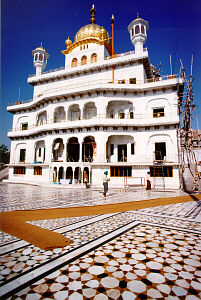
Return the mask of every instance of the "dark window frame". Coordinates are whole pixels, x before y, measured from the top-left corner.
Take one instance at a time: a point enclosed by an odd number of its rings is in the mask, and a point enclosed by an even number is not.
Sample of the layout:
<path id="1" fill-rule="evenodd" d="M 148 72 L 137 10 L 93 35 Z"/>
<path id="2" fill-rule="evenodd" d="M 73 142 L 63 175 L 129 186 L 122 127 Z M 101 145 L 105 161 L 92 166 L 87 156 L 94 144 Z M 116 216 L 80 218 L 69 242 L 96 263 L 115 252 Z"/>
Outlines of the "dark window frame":
<path id="1" fill-rule="evenodd" d="M 132 166 L 111 166 L 110 169 L 110 177 L 132 177 Z"/>
<path id="2" fill-rule="evenodd" d="M 173 177 L 173 166 L 150 166 L 150 176 L 153 177 Z"/>
<path id="3" fill-rule="evenodd" d="M 153 118 L 165 117 L 163 116 L 165 116 L 164 107 L 160 107 L 162 108 L 153 108 Z"/>
<path id="4" fill-rule="evenodd" d="M 34 166 L 33 173 L 33 175 L 42 175 L 42 167 L 38 166 Z"/>
<path id="5" fill-rule="evenodd" d="M 13 168 L 13 174 L 16 175 L 25 175 L 26 173 L 26 167 L 18 166 L 17 166 Z"/>

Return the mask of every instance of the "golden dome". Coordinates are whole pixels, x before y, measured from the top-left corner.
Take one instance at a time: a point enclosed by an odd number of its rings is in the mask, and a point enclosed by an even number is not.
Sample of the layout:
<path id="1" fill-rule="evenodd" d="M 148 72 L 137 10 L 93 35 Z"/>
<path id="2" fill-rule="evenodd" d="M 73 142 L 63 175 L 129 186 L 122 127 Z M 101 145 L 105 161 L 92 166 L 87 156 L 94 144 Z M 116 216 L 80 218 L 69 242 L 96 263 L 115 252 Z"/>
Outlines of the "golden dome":
<path id="1" fill-rule="evenodd" d="M 44 47 L 43 49 L 42 43 L 41 41 L 41 45 L 34 50 L 39 50 L 46 51 Z"/>
<path id="2" fill-rule="evenodd" d="M 67 49 L 72 43 L 72 42 L 69 37 L 68 38 L 65 42 Z"/>
<path id="3" fill-rule="evenodd" d="M 98 40 L 99 41 L 101 40 L 101 36 L 105 35 L 105 39 L 109 39 L 109 35 L 106 30 L 102 27 L 96 24 L 89 24 L 87 25 L 86 25 L 79 30 L 75 36 L 74 42 L 82 41 L 82 40 L 94 38 Z"/>

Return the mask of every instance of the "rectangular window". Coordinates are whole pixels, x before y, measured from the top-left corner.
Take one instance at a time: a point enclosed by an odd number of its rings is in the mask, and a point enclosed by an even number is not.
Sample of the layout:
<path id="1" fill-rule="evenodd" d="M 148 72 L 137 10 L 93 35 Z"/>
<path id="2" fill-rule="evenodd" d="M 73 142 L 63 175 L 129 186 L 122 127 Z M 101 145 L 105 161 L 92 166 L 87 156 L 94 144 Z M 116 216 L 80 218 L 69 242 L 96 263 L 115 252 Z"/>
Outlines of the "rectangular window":
<path id="1" fill-rule="evenodd" d="M 150 167 L 150 176 L 153 177 L 173 177 L 173 167 L 171 166 L 152 166 L 154 167 Z"/>
<path id="2" fill-rule="evenodd" d="M 28 128 L 28 123 L 25 123 L 21 124 L 21 130 L 27 130 Z"/>
<path id="3" fill-rule="evenodd" d="M 157 108 L 153 109 L 153 117 L 155 118 L 164 117 L 164 108 Z"/>
<path id="4" fill-rule="evenodd" d="M 134 143 L 131 143 L 131 155 L 134 155 L 135 153 Z"/>
<path id="5" fill-rule="evenodd" d="M 110 147 L 110 155 L 113 155 L 114 153 L 114 144 L 111 144 Z"/>
<path id="6" fill-rule="evenodd" d="M 42 175 L 42 167 L 38 166 L 36 166 L 35 165 L 33 174 L 36 175 Z"/>
<path id="7" fill-rule="evenodd" d="M 41 157 L 41 148 L 39 148 L 38 151 L 38 157 Z"/>
<path id="8" fill-rule="evenodd" d="M 121 79 L 123 80 L 118 80 L 118 84 L 125 84 L 125 79 Z"/>
<path id="9" fill-rule="evenodd" d="M 25 162 L 26 150 L 27 149 L 20 149 L 20 160 L 18 161 L 22 162 Z"/>
<path id="10" fill-rule="evenodd" d="M 26 171 L 26 168 L 24 167 L 18 166 L 20 167 L 14 167 L 13 172 L 14 175 L 25 175 Z"/>
<path id="11" fill-rule="evenodd" d="M 130 84 L 136 84 L 136 78 L 130 78 L 129 81 Z"/>
<path id="12" fill-rule="evenodd" d="M 124 166 L 117 166 L 113 167 L 110 167 L 110 177 L 132 177 L 132 167 L 130 166 L 122 167 Z"/>
<path id="13" fill-rule="evenodd" d="M 160 142 L 162 143 L 155 143 L 155 160 L 160 161 L 160 160 L 164 160 L 166 156 L 166 143 L 164 142 Z"/>

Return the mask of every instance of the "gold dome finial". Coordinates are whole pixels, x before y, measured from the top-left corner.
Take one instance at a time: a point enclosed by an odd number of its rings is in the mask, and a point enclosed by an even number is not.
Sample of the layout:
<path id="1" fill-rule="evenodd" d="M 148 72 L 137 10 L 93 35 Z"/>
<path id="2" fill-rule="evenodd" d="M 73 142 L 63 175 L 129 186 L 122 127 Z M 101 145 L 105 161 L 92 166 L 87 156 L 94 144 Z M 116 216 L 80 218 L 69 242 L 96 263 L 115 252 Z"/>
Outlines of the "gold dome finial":
<path id="1" fill-rule="evenodd" d="M 137 19 L 139 19 L 139 13 L 137 11 Z"/>
<path id="2" fill-rule="evenodd" d="M 68 35 L 68 38 L 65 42 L 67 49 L 72 43 L 72 42 L 69 37 Z"/>
<path id="3" fill-rule="evenodd" d="M 94 7 L 94 5 L 93 3 L 91 10 L 90 9 L 91 16 L 91 20 L 89 21 L 93 24 L 97 23 L 96 22 L 95 18 L 96 10 Z"/>

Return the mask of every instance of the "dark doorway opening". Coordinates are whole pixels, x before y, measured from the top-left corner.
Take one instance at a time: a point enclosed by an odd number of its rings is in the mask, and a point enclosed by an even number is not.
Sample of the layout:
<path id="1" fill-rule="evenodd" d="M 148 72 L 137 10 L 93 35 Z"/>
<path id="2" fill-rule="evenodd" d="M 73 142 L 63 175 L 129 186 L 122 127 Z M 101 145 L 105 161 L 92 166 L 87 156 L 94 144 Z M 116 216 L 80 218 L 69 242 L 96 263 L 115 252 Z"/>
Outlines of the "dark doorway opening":
<path id="1" fill-rule="evenodd" d="M 79 160 L 79 143 L 77 138 L 73 137 L 74 138 L 70 138 L 70 139 L 67 146 L 67 161 L 70 162 L 78 162 Z"/>
<path id="2" fill-rule="evenodd" d="M 59 170 L 59 179 L 58 177 L 59 181 L 59 182 L 61 181 L 59 180 L 64 178 L 64 172 L 63 167 L 60 167 Z"/>
<path id="3" fill-rule="evenodd" d="M 166 156 L 166 143 L 164 142 L 160 142 L 162 143 L 155 143 L 155 160 L 164 160 Z"/>
<path id="4" fill-rule="evenodd" d="M 126 162 L 127 160 L 127 145 L 123 144 L 124 145 L 118 145 L 118 162 Z"/>
<path id="5" fill-rule="evenodd" d="M 93 160 L 93 156 L 96 150 L 96 145 L 95 141 L 93 137 L 86 137 L 84 140 L 82 147 L 83 147 L 82 150 L 82 161 L 87 162 L 92 162 Z"/>

